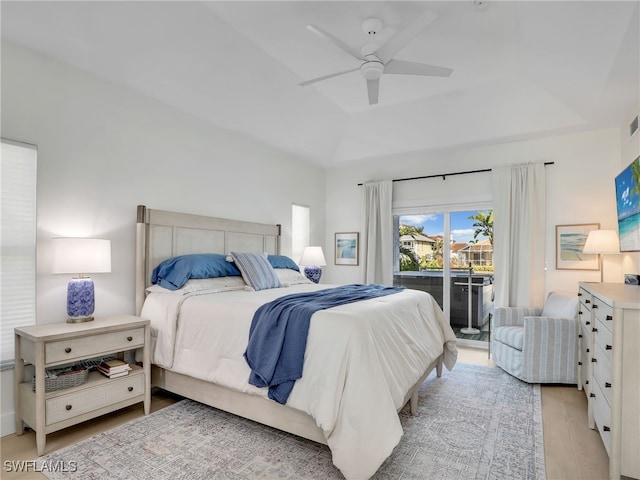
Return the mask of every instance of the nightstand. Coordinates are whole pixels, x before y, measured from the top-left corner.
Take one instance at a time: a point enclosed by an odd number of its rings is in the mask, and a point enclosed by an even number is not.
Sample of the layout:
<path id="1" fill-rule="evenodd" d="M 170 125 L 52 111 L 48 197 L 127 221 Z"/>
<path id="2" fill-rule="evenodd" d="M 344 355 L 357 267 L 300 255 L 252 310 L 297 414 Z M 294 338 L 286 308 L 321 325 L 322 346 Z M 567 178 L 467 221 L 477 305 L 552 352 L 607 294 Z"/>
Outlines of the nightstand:
<path id="1" fill-rule="evenodd" d="M 47 434 L 139 402 L 144 402 L 144 411 L 147 415 L 150 410 L 150 331 L 149 320 L 127 315 L 101 317 L 87 323 L 59 323 L 28 326 L 15 329 L 15 407 L 16 435 L 23 434 L 23 421 L 35 430 L 38 455 L 44 455 Z M 78 386 L 45 393 L 45 369 L 69 364 L 85 359 L 121 353 L 143 348 L 143 366 L 132 365 L 130 373 L 123 377 L 111 379 L 96 371 L 91 372 L 87 382 Z M 31 381 L 24 381 L 24 365 L 26 361 L 35 366 L 35 393 Z"/>

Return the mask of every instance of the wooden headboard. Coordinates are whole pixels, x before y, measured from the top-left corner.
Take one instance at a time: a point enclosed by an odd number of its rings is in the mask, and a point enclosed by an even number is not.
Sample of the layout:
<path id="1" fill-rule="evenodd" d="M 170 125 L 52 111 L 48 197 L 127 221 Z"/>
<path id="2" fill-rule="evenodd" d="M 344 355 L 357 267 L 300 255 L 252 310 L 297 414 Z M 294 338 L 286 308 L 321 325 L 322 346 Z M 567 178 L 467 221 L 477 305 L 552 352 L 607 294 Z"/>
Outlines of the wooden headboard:
<path id="1" fill-rule="evenodd" d="M 140 314 L 145 297 L 145 289 L 149 286 L 153 269 L 162 261 L 174 256 L 195 253 L 220 253 L 227 254 L 231 251 L 276 254 L 280 254 L 280 225 L 256 223 L 151 209 L 139 204 L 137 208 L 136 252 L 136 314 Z"/>

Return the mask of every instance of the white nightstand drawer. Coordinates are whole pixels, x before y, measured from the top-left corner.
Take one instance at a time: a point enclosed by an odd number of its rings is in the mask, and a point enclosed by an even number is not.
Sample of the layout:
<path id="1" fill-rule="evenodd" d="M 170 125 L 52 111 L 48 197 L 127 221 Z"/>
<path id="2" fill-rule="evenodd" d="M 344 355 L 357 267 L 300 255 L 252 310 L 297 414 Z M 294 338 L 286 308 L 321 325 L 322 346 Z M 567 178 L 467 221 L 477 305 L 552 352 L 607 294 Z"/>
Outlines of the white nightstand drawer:
<path id="1" fill-rule="evenodd" d="M 125 400 L 145 394 L 145 375 L 141 372 L 136 372 L 120 378 L 107 381 L 94 387 L 89 388 L 66 395 L 59 396 L 46 400 L 46 424 L 50 425 Z"/>
<path id="2" fill-rule="evenodd" d="M 125 350 L 144 345 L 144 328 L 131 329 L 82 337 L 47 343 L 45 346 L 45 364 L 69 361 L 73 361 L 81 358 L 85 358 L 89 355 L 99 355 L 103 353 L 120 350 Z"/>

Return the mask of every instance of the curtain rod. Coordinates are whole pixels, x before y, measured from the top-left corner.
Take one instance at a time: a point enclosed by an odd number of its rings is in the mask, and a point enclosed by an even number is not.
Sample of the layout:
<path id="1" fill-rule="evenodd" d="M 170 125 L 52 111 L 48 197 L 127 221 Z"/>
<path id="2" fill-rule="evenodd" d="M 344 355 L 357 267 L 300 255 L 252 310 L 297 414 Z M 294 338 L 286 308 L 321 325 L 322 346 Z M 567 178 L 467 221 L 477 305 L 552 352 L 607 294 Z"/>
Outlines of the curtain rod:
<path id="1" fill-rule="evenodd" d="M 493 169 L 479 169 L 477 170 L 464 171 L 458 172 L 454 172 L 443 174 L 439 174 L 420 176 L 403 178 L 397 179 L 393 179 L 392 182 L 397 182 L 415 180 L 442 177 L 443 180 L 445 180 L 447 176 L 451 176 L 478 173 L 489 172 Z M 554 164 L 554 162 L 545 162 L 544 164 L 545 166 Z M 358 186 L 362 186 L 364 184 L 359 182 Z"/>

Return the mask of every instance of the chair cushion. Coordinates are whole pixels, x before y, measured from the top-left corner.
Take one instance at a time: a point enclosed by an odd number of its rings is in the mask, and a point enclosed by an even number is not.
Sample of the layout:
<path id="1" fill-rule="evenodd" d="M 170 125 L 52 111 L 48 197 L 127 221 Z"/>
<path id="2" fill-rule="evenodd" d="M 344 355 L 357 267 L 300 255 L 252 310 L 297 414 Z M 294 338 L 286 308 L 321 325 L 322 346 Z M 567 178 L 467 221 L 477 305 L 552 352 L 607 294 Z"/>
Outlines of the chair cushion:
<path id="1" fill-rule="evenodd" d="M 548 297 L 544 306 L 541 316 L 555 318 L 575 318 L 577 314 L 579 303 L 577 295 L 557 292 L 551 292 Z"/>
<path id="2" fill-rule="evenodd" d="M 501 343 L 516 349 L 522 352 L 523 346 L 525 329 L 521 326 L 504 326 L 495 328 L 492 334 L 494 340 Z"/>

